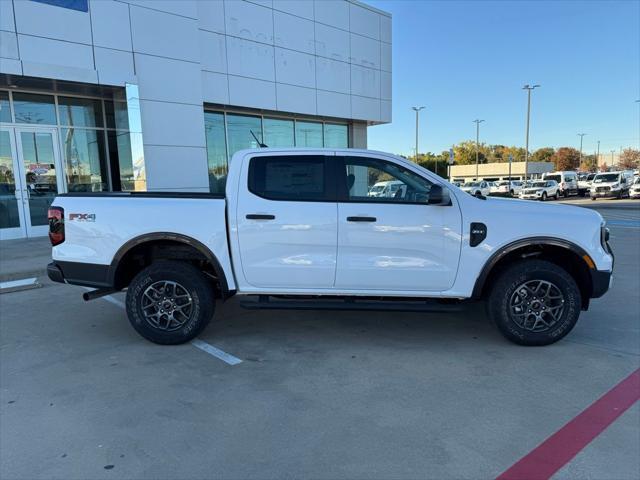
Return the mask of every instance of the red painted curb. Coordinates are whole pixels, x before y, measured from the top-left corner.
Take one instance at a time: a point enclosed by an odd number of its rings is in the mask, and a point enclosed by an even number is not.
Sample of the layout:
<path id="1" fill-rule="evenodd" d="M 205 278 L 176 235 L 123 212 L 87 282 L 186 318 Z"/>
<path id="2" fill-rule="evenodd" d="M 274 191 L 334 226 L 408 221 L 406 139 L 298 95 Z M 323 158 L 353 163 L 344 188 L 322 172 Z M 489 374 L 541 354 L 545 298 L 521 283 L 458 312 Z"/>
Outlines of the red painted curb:
<path id="1" fill-rule="evenodd" d="M 595 438 L 636 402 L 640 399 L 640 367 L 552 435 L 499 476 L 496 480 L 543 480 L 548 479 L 570 461 Z"/>

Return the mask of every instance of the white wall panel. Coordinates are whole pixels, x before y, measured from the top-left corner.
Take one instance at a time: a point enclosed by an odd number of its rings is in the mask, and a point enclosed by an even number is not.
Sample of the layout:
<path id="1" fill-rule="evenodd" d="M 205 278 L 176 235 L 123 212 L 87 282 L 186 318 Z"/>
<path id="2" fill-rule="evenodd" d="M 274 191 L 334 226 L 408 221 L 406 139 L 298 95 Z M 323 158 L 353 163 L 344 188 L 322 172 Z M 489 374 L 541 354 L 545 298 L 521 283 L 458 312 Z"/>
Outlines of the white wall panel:
<path id="1" fill-rule="evenodd" d="M 285 12 L 301 17 L 313 20 L 314 16 L 314 5 L 313 0 L 273 0 L 273 9 Z"/>
<path id="2" fill-rule="evenodd" d="M 204 70 L 225 73 L 227 72 L 226 41 L 226 36 L 221 34 L 200 30 L 199 33 L 199 48 L 201 68 Z"/>
<path id="3" fill-rule="evenodd" d="M 351 93 L 354 95 L 376 98 L 380 99 L 380 72 L 381 71 L 355 65 L 351 65 Z"/>
<path id="4" fill-rule="evenodd" d="M 271 82 L 229 75 L 228 79 L 229 85 L 229 103 L 232 105 L 276 110 L 276 90 L 275 83 Z"/>
<path id="5" fill-rule="evenodd" d="M 16 28 L 18 33 L 33 35 L 72 42 L 84 43 L 88 45 L 92 44 L 90 18 L 88 13 L 31 1 L 15 1 L 14 5 Z M 4 3 L 7 0 L 0 0 Z"/>
<path id="6" fill-rule="evenodd" d="M 349 33 L 339 29 L 316 23 L 315 28 L 316 55 L 345 62 L 349 62 L 350 52 L 350 44 Z"/>
<path id="7" fill-rule="evenodd" d="M 228 73 L 235 75 L 271 81 L 275 81 L 274 58 L 274 47 L 267 45 L 233 37 L 227 37 L 227 51 Z"/>
<path id="8" fill-rule="evenodd" d="M 229 104 L 229 98 L 228 79 L 226 74 L 215 73 L 206 71 L 201 72 L 203 99 L 204 103 L 212 103 Z"/>
<path id="9" fill-rule="evenodd" d="M 316 60 L 316 85 L 318 89 L 350 94 L 350 65 L 346 63 L 315 56 Z"/>
<path id="10" fill-rule="evenodd" d="M 351 100 L 352 118 L 356 119 L 371 120 L 379 121 L 380 117 L 380 100 L 372 98 L 360 97 L 352 95 Z"/>
<path id="11" fill-rule="evenodd" d="M 350 57 L 352 63 L 370 68 L 380 69 L 381 46 L 381 42 L 356 34 L 351 33 L 350 38 L 351 52 Z"/>
<path id="12" fill-rule="evenodd" d="M 209 192 L 206 151 L 205 147 L 164 146 L 144 145 L 147 185 L 147 189 L 151 191 L 155 190 L 194 191 Z"/>
<path id="13" fill-rule="evenodd" d="M 98 79 L 101 84 L 120 86 L 124 86 L 125 83 L 138 83 L 134 72 L 133 55 L 131 52 L 95 47 L 94 50 L 96 69 L 98 73 Z"/>
<path id="14" fill-rule="evenodd" d="M 188 146 L 205 146 L 204 125 L 204 115 L 202 105 L 191 105 L 144 100 L 140 100 L 144 144 L 159 145 Z M 140 92 L 142 97 L 142 88 Z"/>
<path id="15" fill-rule="evenodd" d="M 22 63 L 18 60 L 4 58 L 0 57 L 0 73 L 12 74 L 19 75 L 23 75 Z"/>
<path id="16" fill-rule="evenodd" d="M 129 3 L 165 12 L 197 19 L 197 13 L 196 0 L 123 0 Z"/>
<path id="17" fill-rule="evenodd" d="M 90 12 L 92 20 L 93 41 L 95 46 L 124 50 L 132 50 L 129 16 L 129 7 L 127 4 L 110 0 L 92 1 L 90 7 Z"/>
<path id="18" fill-rule="evenodd" d="M 381 81 L 381 85 L 380 98 L 386 100 L 391 100 L 392 96 L 392 74 L 389 72 L 381 71 L 380 74 Z"/>
<path id="19" fill-rule="evenodd" d="M 301 18 L 285 13 L 274 11 L 274 37 L 275 45 L 312 54 L 315 52 L 314 40 L 314 25 L 312 21 Z"/>
<path id="20" fill-rule="evenodd" d="M 316 115 L 316 90 L 312 88 L 308 88 L 296 86 L 280 84 L 276 84 L 277 98 L 277 109 L 282 111 L 303 113 L 312 115 Z"/>
<path id="21" fill-rule="evenodd" d="M 273 11 L 268 8 L 241 0 L 225 0 L 225 26 L 227 34 L 262 43 L 273 44 Z"/>
<path id="22" fill-rule="evenodd" d="M 138 77 L 140 99 L 186 103 L 196 105 L 202 105 L 201 78 L 200 64 L 135 53 L 136 72 Z"/>
<path id="23" fill-rule="evenodd" d="M 0 31 L 0 57 L 11 59 L 19 59 L 17 36 L 15 32 Z"/>
<path id="24" fill-rule="evenodd" d="M 18 34 L 18 41 L 21 59 L 23 61 L 65 66 L 88 69 L 94 70 L 93 54 L 92 47 L 86 45 Z"/>
<path id="25" fill-rule="evenodd" d="M 276 76 L 276 81 L 279 82 L 311 88 L 315 88 L 315 56 L 276 47 L 275 52 Z"/>
<path id="26" fill-rule="evenodd" d="M 381 41 L 388 43 L 392 43 L 392 18 L 384 15 L 380 15 L 380 37 Z"/>
<path id="27" fill-rule="evenodd" d="M 201 0 L 197 2 L 198 16 L 198 22 L 199 28 L 219 33 L 225 33 L 225 25 L 224 4 L 224 0 L 207 0 L 205 1 Z"/>
<path id="28" fill-rule="evenodd" d="M 380 39 L 380 14 L 377 13 L 365 7 L 353 4 L 349 4 L 350 10 L 350 31 L 356 33 L 378 40 Z"/>
<path id="29" fill-rule="evenodd" d="M 15 26 L 13 10 L 13 5 L 11 0 L 0 0 L 0 30 L 9 31 L 15 31 Z"/>
<path id="30" fill-rule="evenodd" d="M 349 3 L 341 0 L 314 0 L 314 11 L 315 21 L 318 22 L 345 30 L 349 30 Z"/>
<path id="31" fill-rule="evenodd" d="M 135 52 L 167 57 L 195 62 L 199 62 L 197 27 L 197 21 L 180 16 L 131 5 L 130 9 L 133 40 L 133 47 Z"/>
<path id="32" fill-rule="evenodd" d="M 391 44 L 381 43 L 381 70 L 392 72 L 392 48 Z"/>
<path id="33" fill-rule="evenodd" d="M 317 90 L 317 115 L 330 116 L 341 118 L 351 118 L 351 114 L 350 95 L 332 92 Z"/>
<path id="34" fill-rule="evenodd" d="M 98 83 L 97 70 L 78 67 L 64 66 L 57 64 L 51 64 L 36 62 L 31 62 L 22 60 L 22 67 L 23 75 L 27 76 L 70 81 L 77 82 L 94 84 Z"/>
<path id="35" fill-rule="evenodd" d="M 380 120 L 383 122 L 391 122 L 392 120 L 392 104 L 391 100 L 381 100 L 381 116 Z"/>

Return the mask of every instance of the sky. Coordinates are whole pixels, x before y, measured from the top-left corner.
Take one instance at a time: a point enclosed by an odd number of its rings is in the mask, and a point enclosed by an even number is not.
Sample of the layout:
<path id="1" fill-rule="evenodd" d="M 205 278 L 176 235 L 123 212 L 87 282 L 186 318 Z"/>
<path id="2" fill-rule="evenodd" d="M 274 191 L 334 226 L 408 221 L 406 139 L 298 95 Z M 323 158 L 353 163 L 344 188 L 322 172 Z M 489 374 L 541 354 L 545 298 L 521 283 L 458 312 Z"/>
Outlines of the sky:
<path id="1" fill-rule="evenodd" d="M 521 88 L 526 84 L 541 84 L 532 94 L 531 107 L 530 148 L 570 146 L 580 148 L 580 133 L 585 133 L 583 147 L 585 153 L 594 153 L 599 139 L 601 153 L 628 147 L 640 148 L 640 103 L 634 102 L 640 98 L 640 0 L 608 1 L 489 1 L 365 0 L 368 4 L 391 13 L 393 17 L 393 76 L 392 123 L 368 128 L 368 148 L 403 154 L 413 154 L 415 143 L 415 114 L 411 106 L 425 106 L 420 115 L 419 151 L 438 153 L 463 140 L 475 140 L 476 128 L 473 119 L 486 120 L 480 126 L 480 141 L 484 143 L 525 146 L 527 92 Z"/>

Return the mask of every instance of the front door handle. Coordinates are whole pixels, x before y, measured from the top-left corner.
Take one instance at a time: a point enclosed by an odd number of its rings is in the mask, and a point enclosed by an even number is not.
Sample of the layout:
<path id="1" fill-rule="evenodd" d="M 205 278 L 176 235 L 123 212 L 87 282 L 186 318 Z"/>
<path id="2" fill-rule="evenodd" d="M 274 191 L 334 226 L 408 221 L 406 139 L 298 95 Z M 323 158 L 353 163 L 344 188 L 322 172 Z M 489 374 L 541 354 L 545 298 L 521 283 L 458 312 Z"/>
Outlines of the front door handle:
<path id="1" fill-rule="evenodd" d="M 347 222 L 376 222 L 377 218 L 376 217 L 362 216 L 351 216 L 347 217 Z"/>
<path id="2" fill-rule="evenodd" d="M 256 220 L 273 220 L 275 219 L 275 215 L 265 214 L 247 214 L 245 219 Z"/>

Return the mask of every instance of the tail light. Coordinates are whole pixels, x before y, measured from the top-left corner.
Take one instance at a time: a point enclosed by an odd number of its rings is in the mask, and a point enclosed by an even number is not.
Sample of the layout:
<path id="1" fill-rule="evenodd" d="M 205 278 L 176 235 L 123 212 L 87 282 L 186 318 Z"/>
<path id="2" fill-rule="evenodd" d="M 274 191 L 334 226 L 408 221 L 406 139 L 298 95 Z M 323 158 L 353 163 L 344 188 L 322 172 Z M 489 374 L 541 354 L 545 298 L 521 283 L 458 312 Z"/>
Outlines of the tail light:
<path id="1" fill-rule="evenodd" d="M 52 246 L 58 245 L 64 242 L 65 238 L 64 215 L 64 208 L 52 206 L 48 210 L 49 236 Z"/>

